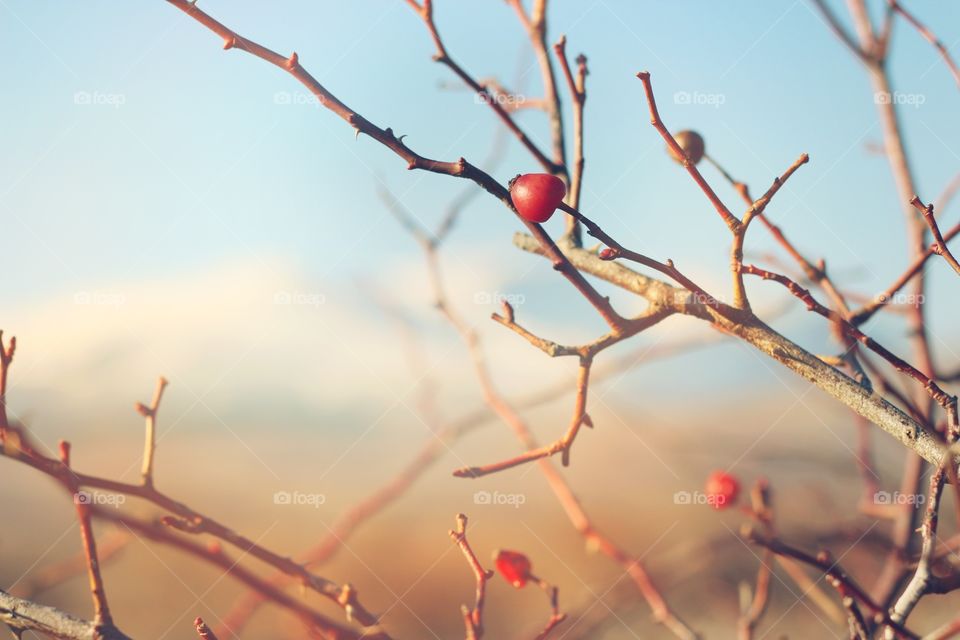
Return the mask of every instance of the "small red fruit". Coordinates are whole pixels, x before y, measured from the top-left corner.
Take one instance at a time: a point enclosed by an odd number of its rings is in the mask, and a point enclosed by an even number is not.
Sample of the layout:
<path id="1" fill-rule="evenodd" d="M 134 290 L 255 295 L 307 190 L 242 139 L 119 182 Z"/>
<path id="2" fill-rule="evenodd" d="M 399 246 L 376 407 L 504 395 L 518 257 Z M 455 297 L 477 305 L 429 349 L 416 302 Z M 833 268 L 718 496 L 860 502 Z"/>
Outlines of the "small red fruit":
<path id="1" fill-rule="evenodd" d="M 719 510 L 732 506 L 735 502 L 739 493 L 739 483 L 736 477 L 724 471 L 718 470 L 711 473 L 707 479 L 705 489 L 707 496 L 708 504 Z"/>
<path id="2" fill-rule="evenodd" d="M 561 203 L 566 194 L 566 187 L 563 181 L 559 178 L 550 174 L 537 173 L 519 175 L 510 182 L 510 193 L 513 204 L 519 214 L 525 219 L 531 222 L 540 223 L 546 222 Z"/>
<path id="3" fill-rule="evenodd" d="M 508 550 L 501 550 L 496 553 L 495 560 L 495 564 L 496 568 L 504 578 L 516 588 L 521 588 L 525 586 L 528 580 L 532 578 L 531 572 L 532 568 L 530 560 L 522 553 Z"/>

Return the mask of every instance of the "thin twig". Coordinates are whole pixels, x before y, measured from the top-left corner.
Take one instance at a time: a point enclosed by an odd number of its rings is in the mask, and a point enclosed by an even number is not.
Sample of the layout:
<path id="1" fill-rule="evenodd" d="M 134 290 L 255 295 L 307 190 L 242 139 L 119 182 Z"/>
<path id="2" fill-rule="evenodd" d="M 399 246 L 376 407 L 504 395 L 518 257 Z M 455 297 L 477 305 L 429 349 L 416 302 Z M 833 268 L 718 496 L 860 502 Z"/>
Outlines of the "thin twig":
<path id="1" fill-rule="evenodd" d="M 135 408 L 145 419 L 146 424 L 145 431 L 145 439 L 142 469 L 142 481 L 145 486 L 152 487 L 154 482 L 153 473 L 153 467 L 156 445 L 156 422 L 159 405 L 168 382 L 163 376 L 158 378 L 153 397 L 149 406 L 136 402 Z"/>
<path id="2" fill-rule="evenodd" d="M 107 629 L 112 629 L 114 625 L 107 600 L 92 524 L 89 495 L 81 492 L 78 483 L 74 480 L 69 480 L 73 496 L 80 527 L 84 553 L 86 561 L 89 585 L 94 607 L 94 622 L 98 628 Z M 76 478 L 70 471 L 70 444 L 62 439 L 59 444 L 60 462 L 66 471 L 66 478 Z"/>
<path id="3" fill-rule="evenodd" d="M 475 604 L 472 608 L 465 605 L 461 606 L 466 630 L 466 640 L 480 640 L 483 635 L 483 614 L 486 595 L 486 584 L 494 575 L 493 571 L 484 569 L 467 540 L 466 532 L 468 517 L 462 513 L 457 515 L 456 521 L 457 525 L 456 530 L 450 530 L 449 534 L 460 549 L 474 573 L 476 584 Z"/>
<path id="4" fill-rule="evenodd" d="M 925 515 L 920 529 L 921 535 L 921 548 L 920 557 L 915 571 L 910 581 L 891 610 L 891 620 L 900 623 L 904 623 L 919 601 L 929 590 L 932 580 L 931 562 L 936 548 L 940 501 L 946 477 L 946 471 L 944 467 L 940 467 L 931 476 L 927 498 Z M 893 635 L 892 631 L 888 630 L 887 637 L 892 639 Z"/>
<path id="5" fill-rule="evenodd" d="M 570 186 L 567 199 L 568 204 L 575 209 L 580 209 L 580 204 L 585 163 L 584 152 L 584 109 L 587 96 L 586 89 L 586 76 L 588 75 L 587 58 L 582 54 L 576 57 L 577 72 L 575 77 L 566 56 L 566 37 L 563 34 L 554 46 L 554 51 L 559 61 L 571 95 L 571 101 L 573 108 L 574 138 L 573 142 L 574 148 L 573 170 L 570 180 Z M 568 234 L 573 242 L 577 245 L 581 242 L 579 226 L 579 221 L 569 218 L 574 224 L 572 230 L 568 229 Z"/>
<path id="6" fill-rule="evenodd" d="M 217 640 L 217 637 L 201 617 L 197 617 L 194 622 L 197 634 L 201 640 Z"/>
<path id="7" fill-rule="evenodd" d="M 960 264 L 950 251 L 937 223 L 934 213 L 934 207 L 933 203 L 924 205 L 918 196 L 914 196 L 910 202 L 921 214 L 923 218 L 933 235 L 935 241 L 931 247 L 934 253 L 942 256 L 959 275 L 960 273 Z"/>
<path id="8" fill-rule="evenodd" d="M 752 528 L 748 528 L 744 534 L 750 541 L 767 549 L 778 555 L 786 556 L 821 571 L 838 592 L 842 598 L 850 596 L 867 607 L 872 614 L 879 615 L 884 623 L 890 626 L 896 633 L 898 638 L 905 638 L 909 640 L 919 640 L 919 636 L 892 619 L 887 611 L 873 600 L 842 568 L 838 563 L 833 561 L 829 554 L 825 552 L 821 552 L 815 556 L 788 545 L 776 538 L 765 537 Z"/>
<path id="9" fill-rule="evenodd" d="M 950 54 L 948 49 L 940 39 L 926 26 L 915 18 L 913 14 L 905 9 L 901 3 L 896 0 L 888 0 L 888 4 L 891 9 L 905 18 L 920 34 L 925 39 L 937 50 L 958 86 L 960 88 L 960 70 Z"/>
<path id="10" fill-rule="evenodd" d="M 650 72 L 642 71 L 636 74 L 643 84 L 647 99 L 652 124 L 664 139 L 677 158 L 684 158 L 682 164 L 710 201 L 728 228 L 733 232 L 739 228 L 740 222 L 723 203 L 700 173 L 695 164 L 688 159 L 680 146 L 664 124 L 658 111 L 652 86 Z"/>

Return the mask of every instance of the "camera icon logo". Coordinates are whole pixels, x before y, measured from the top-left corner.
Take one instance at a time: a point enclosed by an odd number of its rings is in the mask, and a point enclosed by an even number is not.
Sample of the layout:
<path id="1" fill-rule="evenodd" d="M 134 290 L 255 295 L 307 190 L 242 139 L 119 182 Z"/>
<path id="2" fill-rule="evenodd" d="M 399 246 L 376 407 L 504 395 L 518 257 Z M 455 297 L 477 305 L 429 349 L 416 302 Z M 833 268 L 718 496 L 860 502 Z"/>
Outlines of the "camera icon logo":
<path id="1" fill-rule="evenodd" d="M 492 496 L 490 492 L 484 491 L 479 491 L 474 494 L 474 503 L 478 505 L 488 505 L 492 503 Z"/>
<path id="2" fill-rule="evenodd" d="M 292 502 L 292 496 L 290 492 L 284 491 L 279 491 L 273 494 L 273 503 L 280 505 L 290 505 Z"/>

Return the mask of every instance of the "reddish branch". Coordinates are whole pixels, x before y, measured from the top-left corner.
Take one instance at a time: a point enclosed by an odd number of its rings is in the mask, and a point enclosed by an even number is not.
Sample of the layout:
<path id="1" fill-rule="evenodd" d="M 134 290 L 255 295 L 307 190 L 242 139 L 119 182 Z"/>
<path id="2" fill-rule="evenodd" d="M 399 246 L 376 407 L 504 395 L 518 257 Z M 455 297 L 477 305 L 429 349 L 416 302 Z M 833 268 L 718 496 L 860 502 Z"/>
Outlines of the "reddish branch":
<path id="1" fill-rule="evenodd" d="M 881 125 L 884 152 L 889 164 L 907 226 L 908 251 L 917 259 L 926 252 L 926 226 L 923 220 L 908 203 L 916 192 L 915 181 L 906 149 L 903 133 L 886 62 L 894 12 L 889 9 L 883 29 L 878 34 L 874 29 L 865 0 L 847 0 L 859 44 L 854 46 L 853 37 L 832 17 L 823 0 L 817 0 L 817 4 L 841 39 L 856 52 L 868 74 Z M 918 513 L 912 504 L 903 504 L 894 522 L 892 537 L 894 543 L 887 562 L 875 588 L 879 601 L 888 602 L 896 592 L 904 558 L 909 556 L 915 540 L 915 527 Z M 925 318 L 925 273 L 921 267 L 911 281 L 911 295 L 915 303 L 908 316 L 909 329 L 917 368 L 926 376 L 933 377 L 935 373 Z M 905 460 L 900 489 L 905 496 L 918 494 L 924 466 L 923 461 L 908 453 Z M 924 406 L 923 414 L 929 416 L 933 409 L 933 403 L 917 391 L 916 403 Z"/>
<path id="2" fill-rule="evenodd" d="M 774 554 L 768 550 L 764 550 L 763 556 L 760 560 L 754 589 L 749 601 L 742 606 L 741 615 L 737 625 L 739 640 L 750 640 L 756 627 L 759 623 L 769 604 L 770 586 L 772 574 L 771 564 Z M 772 512 L 769 502 L 768 484 L 766 480 L 759 480 L 752 489 L 750 495 L 751 500 L 750 515 L 760 523 L 770 535 L 773 531 L 773 521 Z"/>
<path id="3" fill-rule="evenodd" d="M 494 575 L 493 571 L 484 569 L 471 547 L 466 537 L 467 516 L 461 513 L 456 518 L 457 526 L 455 530 L 450 530 L 449 534 L 462 552 L 474 574 L 476 582 L 475 604 L 472 608 L 464 604 L 461 608 L 465 626 L 467 640 L 480 640 L 483 635 L 483 613 L 486 595 L 486 584 Z"/>
<path id="4" fill-rule="evenodd" d="M 895 297 L 911 280 L 922 272 L 929 258 L 938 253 L 932 243 L 924 252 L 914 258 L 913 262 L 901 276 L 883 292 L 875 296 L 873 300 L 851 314 L 850 320 L 855 324 L 859 325 L 864 323 L 871 318 L 877 311 L 893 302 Z M 946 246 L 946 243 L 955 238 L 960 232 L 960 223 L 957 223 L 944 234 L 942 243 L 937 243 L 941 246 Z M 919 297 L 910 305 L 914 307 L 921 304 Z"/>
<path id="5" fill-rule="evenodd" d="M 158 379 L 151 403 L 148 407 L 140 402 L 135 403 L 135 409 L 144 417 L 146 422 L 144 451 L 142 469 L 142 483 L 148 487 L 153 486 L 153 466 L 156 444 L 156 422 L 157 414 L 164 390 L 168 383 L 161 375 Z"/>
<path id="6" fill-rule="evenodd" d="M 426 255 L 430 281 L 433 288 L 434 305 L 460 336 L 467 348 L 486 404 L 505 423 L 511 428 L 526 451 L 536 451 L 541 449 L 526 423 L 511 404 L 500 393 L 493 382 L 478 335 L 459 315 L 449 303 L 443 285 L 437 253 L 438 243 L 394 200 L 388 200 L 391 210 L 405 228 L 418 240 Z M 671 609 L 640 562 L 618 546 L 596 528 L 566 480 L 547 459 L 540 457 L 537 462 L 561 505 L 574 526 L 589 543 L 599 548 L 602 553 L 621 565 L 632 579 L 651 608 L 655 619 L 679 638 L 694 640 L 697 636 Z M 658 314 L 669 313 L 659 304 L 648 308 L 650 316 L 645 322 L 659 321 Z M 621 339 L 612 333 L 586 348 L 601 349 L 603 344 Z M 507 304 L 505 312 L 512 322 L 513 311 Z M 642 326 L 638 318 L 632 327 L 639 330 Z"/>
<path id="7" fill-rule="evenodd" d="M 454 163 L 431 160 L 418 155 L 405 146 L 389 129 L 382 130 L 351 111 L 330 94 L 300 67 L 296 54 L 286 58 L 240 37 L 185 1 L 168 0 L 173 4 L 224 38 L 227 48 L 235 47 L 248 51 L 288 71 L 314 93 L 323 105 L 334 111 L 360 132 L 367 133 L 405 159 L 410 168 L 418 168 L 470 179 L 496 196 L 509 207 L 509 196 L 504 188 L 480 170 L 463 160 Z M 625 322 L 576 270 L 538 225 L 528 225 L 544 252 L 554 264 L 600 312 L 616 333 L 623 331 Z M 883 112 L 885 132 L 892 131 L 897 134 L 892 139 L 887 135 L 888 151 L 899 183 L 908 184 L 909 176 L 896 122 L 891 110 Z M 696 170 L 688 161 L 686 167 L 729 227 L 733 232 L 740 223 L 719 200 Z M 674 150 L 678 152 L 678 145 L 660 120 L 653 97 L 648 74 L 640 74 L 648 96 L 653 123 Z M 913 321 L 915 330 L 921 334 L 918 339 L 922 348 L 919 353 L 923 361 L 916 371 L 929 370 L 929 350 L 922 335 L 922 313 L 916 313 Z M 432 14 L 429 0 L 420 5 L 412 0 L 408 0 L 432 25 Z M 861 3 L 852 1 L 859 17 L 858 30 L 863 34 Z M 441 58 L 446 56 L 442 43 L 432 28 Z M 521 429 L 516 429 L 522 441 L 533 440 Z M 918 278 L 915 289 L 922 292 L 922 280 Z M 467 341 L 473 351 L 475 346 L 475 339 Z M 931 380 L 931 371 L 920 374 Z M 674 267 L 668 262 L 664 267 L 670 270 Z"/>
<path id="8" fill-rule="evenodd" d="M 920 529 L 921 539 L 921 547 L 920 556 L 914 573 L 906 587 L 892 608 L 891 618 L 896 622 L 904 623 L 917 604 L 932 588 L 936 579 L 933 575 L 931 565 L 937 546 L 937 536 L 940 502 L 947 471 L 942 467 L 934 472 L 931 477 L 927 497 L 925 515 Z"/>
<path id="9" fill-rule="evenodd" d="M 80 486 L 71 470 L 70 457 L 70 443 L 61 440 L 59 444 L 60 462 L 65 472 L 63 476 L 72 494 L 80 526 L 84 554 L 86 561 L 90 590 L 94 607 L 94 623 L 98 629 L 107 630 L 112 630 L 114 626 L 107 600 L 103 579 L 101 573 L 95 538 L 92 525 L 90 496 L 80 491 Z"/>
<path id="10" fill-rule="evenodd" d="M 682 148 L 669 131 L 663 122 L 658 111 L 649 72 L 642 71 L 636 74 L 643 84 L 647 99 L 652 124 L 664 139 L 677 158 L 684 158 L 683 165 L 688 172 L 710 201 L 724 222 L 731 231 L 736 231 L 741 223 L 729 210 L 702 176 L 694 163 L 689 160 Z"/>
<path id="11" fill-rule="evenodd" d="M 197 633 L 201 640 L 218 640 L 215 634 L 203 620 L 201 617 L 197 617 L 194 622 Z"/>
<path id="12" fill-rule="evenodd" d="M 906 10 L 901 3 L 896 0 L 888 0 L 888 4 L 892 10 L 901 15 L 919 32 L 921 36 L 931 44 L 939 53 L 958 86 L 960 88 L 960 70 L 951 56 L 948 49 L 940 39 L 927 27 L 913 16 L 913 14 Z"/>
<path id="13" fill-rule="evenodd" d="M 547 596 L 549 601 L 551 613 L 549 618 L 546 624 L 540 632 L 535 636 L 535 640 L 544 640 L 549 637 L 553 630 L 566 620 L 568 616 L 559 609 L 559 589 L 536 575 L 530 574 L 526 578 L 536 584 Z"/>
<path id="14" fill-rule="evenodd" d="M 262 59 L 288 72 L 311 92 L 322 106 L 330 110 L 347 122 L 359 133 L 364 133 L 384 145 L 408 163 L 408 169 L 419 169 L 471 180 L 494 196 L 515 213 L 508 190 L 487 174 L 462 158 L 454 162 L 438 161 L 421 156 L 414 152 L 390 129 L 381 129 L 348 107 L 332 94 L 301 66 L 296 52 L 286 57 L 241 36 L 216 20 L 187 0 L 166 0 L 171 4 L 222 38 L 226 49 L 239 49 Z M 523 221 L 530 232 L 543 243 L 544 249 L 552 258 L 554 269 L 562 273 L 597 310 L 611 328 L 618 331 L 625 321 L 613 309 L 608 299 L 600 295 L 594 288 L 569 262 L 554 242 L 539 224 Z M 430 15 L 431 2 L 425 2 L 422 7 L 412 0 L 407 0 L 411 5 L 420 8 L 424 15 Z"/>
<path id="15" fill-rule="evenodd" d="M 9 426 L 6 407 L 6 394 L 8 378 L 8 372 L 14 356 L 17 344 L 15 336 L 11 337 L 5 345 L 3 339 L 3 333 L 0 329 L 0 445 L 4 444 Z"/>
<path id="16" fill-rule="evenodd" d="M 562 35 L 554 47 L 554 51 L 559 61 L 570 92 L 573 109 L 574 135 L 574 157 L 573 168 L 567 200 L 568 204 L 575 209 L 579 209 L 580 203 L 585 162 L 583 146 L 584 142 L 584 130 L 583 126 L 584 108 L 587 96 L 586 89 L 586 76 L 588 75 L 587 58 L 582 54 L 576 57 L 577 71 L 575 77 L 566 55 L 566 37 Z M 579 244 L 579 225 L 575 222 L 574 240 Z"/>
<path id="17" fill-rule="evenodd" d="M 833 561 L 829 554 L 823 550 L 815 556 L 804 551 L 786 544 L 776 538 L 767 537 L 749 527 L 744 533 L 748 539 L 778 555 L 793 559 L 821 571 L 843 599 L 851 597 L 863 605 L 896 633 L 898 638 L 904 638 L 910 640 L 919 640 L 919 636 L 892 619 L 886 609 L 871 598 L 843 569 L 838 563 Z"/>
<path id="18" fill-rule="evenodd" d="M 933 202 L 925 206 L 918 196 L 914 196 L 909 202 L 922 214 L 924 220 L 931 231 L 935 241 L 930 247 L 933 252 L 942 256 L 955 271 L 960 275 L 960 264 L 950 251 L 948 247 L 945 239 L 940 230 L 934 215 L 934 207 Z"/>
<path id="19" fill-rule="evenodd" d="M 773 280 L 783 285 L 812 311 L 835 323 L 848 335 L 879 355 L 898 371 L 920 382 L 926 392 L 945 410 L 952 425 L 957 425 L 957 398 L 946 393 L 936 382 L 914 366 L 897 356 L 868 336 L 838 313 L 824 306 L 815 299 L 810 292 L 786 276 L 768 271 L 752 265 L 743 265 L 742 269 L 745 274 L 758 276 L 766 280 Z"/>
<path id="20" fill-rule="evenodd" d="M 414 0 L 406 0 L 407 4 L 411 6 L 427 27 L 436 49 L 433 59 L 446 66 L 487 103 L 500 119 L 545 169 L 550 172 L 555 172 L 562 166 L 550 160 L 538 147 L 534 142 L 519 126 L 505 107 L 496 100 L 487 87 L 475 79 L 450 57 L 435 24 L 433 17 L 433 0 L 423 0 L 422 4 Z M 179 0 L 168 0 L 176 5 L 180 4 Z M 249 51 L 255 55 L 260 55 L 253 51 Z M 317 82 L 310 77 L 312 81 Z"/>

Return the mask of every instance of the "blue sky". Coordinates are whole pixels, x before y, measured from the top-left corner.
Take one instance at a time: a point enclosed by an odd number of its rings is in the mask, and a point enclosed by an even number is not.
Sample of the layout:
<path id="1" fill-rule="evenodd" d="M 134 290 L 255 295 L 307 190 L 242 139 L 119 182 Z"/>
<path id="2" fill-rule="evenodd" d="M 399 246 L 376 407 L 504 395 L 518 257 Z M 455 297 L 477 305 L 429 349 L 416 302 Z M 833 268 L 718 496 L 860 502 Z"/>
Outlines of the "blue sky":
<path id="1" fill-rule="evenodd" d="M 447 177 L 407 171 L 396 157 L 307 100 L 302 88 L 284 73 L 238 51 L 223 52 L 216 37 L 162 1 L 61 3 L 2 0 L 0 36 L 6 100 L 1 101 L 0 189 L 6 274 L 0 289 L 7 310 L 70 318 L 77 292 L 147 292 L 157 283 L 192 283 L 240 264 L 240 273 L 315 291 L 340 291 L 343 303 L 369 313 L 356 279 L 373 280 L 400 297 L 417 288 L 419 252 L 385 212 L 376 192 L 385 183 L 424 221 L 438 220 L 448 199 L 465 186 Z M 811 257 L 824 257 L 847 288 L 868 294 L 884 288 L 906 263 L 902 216 L 885 161 L 867 149 L 881 138 L 866 76 L 806 2 L 587 2 L 552 2 L 551 39 L 566 32 L 569 52 L 589 55 L 585 211 L 627 245 L 661 258 L 671 257 L 691 275 L 726 296 L 728 233 L 694 184 L 664 155 L 660 138 L 649 125 L 637 70 L 650 69 L 663 116 L 671 129 L 695 128 L 706 136 L 708 151 L 759 193 L 803 151 L 813 158 L 778 196 L 769 213 Z M 498 122 L 467 92 L 449 89 L 451 73 L 430 60 L 431 44 L 424 27 L 402 0 L 374 0 L 254 3 L 201 0 L 204 9 L 243 34 L 281 52 L 298 51 L 302 64 L 341 99 L 374 122 L 408 135 L 407 142 L 425 156 L 481 162 L 490 149 Z M 484 196 L 473 201 L 446 250 L 467 291 L 505 291 L 526 295 L 525 317 L 557 330 L 562 341 L 589 338 L 602 328 L 589 310 L 546 264 L 509 249 L 509 236 L 520 227 L 498 203 Z M 960 94 L 932 48 L 902 22 L 895 31 L 892 73 L 897 91 L 923 101 L 902 111 L 921 196 L 932 200 L 960 167 L 960 141 L 955 121 Z M 506 3 L 436 0 L 436 17 L 451 54 L 476 76 L 497 76 L 526 95 L 539 96 L 539 77 L 525 37 Z M 948 46 L 960 42 L 960 5 L 913 3 L 920 18 L 933 23 Z M 945 264 L 933 264 L 933 317 L 955 316 L 955 278 Z M 494 174 L 501 180 L 538 168 L 514 141 Z M 528 111 L 518 118 L 535 139 L 547 141 L 543 115 Z M 740 208 L 734 192 L 708 167 L 705 175 L 734 210 Z M 748 241 L 748 251 L 760 255 L 774 246 L 759 227 Z M 956 335 L 955 323 L 934 321 L 934 333 L 947 345 Z M 757 298 L 781 299 L 772 284 L 751 283 Z M 813 337 L 821 328 L 799 311 L 795 322 Z M 215 313 L 192 296 L 184 314 Z M 899 337 L 897 321 L 883 321 L 875 331 Z M 470 309 L 480 324 L 490 309 Z M 956 207 L 943 213 L 948 225 L 957 218 Z M 676 95 L 701 96 L 686 105 Z"/>

